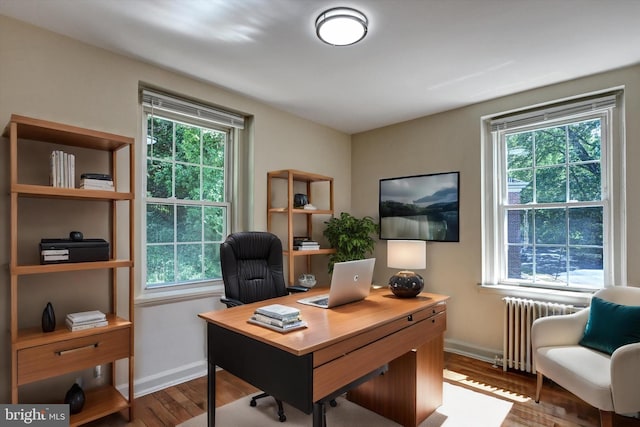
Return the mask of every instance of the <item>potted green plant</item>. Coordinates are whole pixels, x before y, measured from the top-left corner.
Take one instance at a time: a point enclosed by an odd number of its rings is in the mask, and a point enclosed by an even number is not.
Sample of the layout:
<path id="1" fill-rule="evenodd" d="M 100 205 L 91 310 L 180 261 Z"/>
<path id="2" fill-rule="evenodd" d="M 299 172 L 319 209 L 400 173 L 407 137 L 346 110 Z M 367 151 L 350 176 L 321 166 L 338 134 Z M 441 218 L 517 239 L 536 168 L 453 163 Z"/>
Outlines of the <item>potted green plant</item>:
<path id="1" fill-rule="evenodd" d="M 336 252 L 330 255 L 328 267 L 329 273 L 333 273 L 333 267 L 336 262 L 340 262 L 363 259 L 370 253 L 374 252 L 375 241 L 372 236 L 378 233 L 378 225 L 372 217 L 366 216 L 362 218 L 357 218 L 343 211 L 339 217 L 333 217 L 329 220 L 325 221 L 326 227 L 322 233 L 327 239 L 332 247 L 336 249 Z"/>

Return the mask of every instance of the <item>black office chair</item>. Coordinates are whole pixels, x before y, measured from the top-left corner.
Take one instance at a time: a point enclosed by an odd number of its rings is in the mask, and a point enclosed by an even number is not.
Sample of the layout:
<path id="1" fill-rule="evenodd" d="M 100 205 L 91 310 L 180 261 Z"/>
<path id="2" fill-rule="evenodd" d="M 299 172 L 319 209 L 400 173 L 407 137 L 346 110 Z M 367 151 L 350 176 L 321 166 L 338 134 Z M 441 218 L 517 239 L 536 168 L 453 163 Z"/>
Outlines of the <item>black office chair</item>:
<path id="1" fill-rule="evenodd" d="M 284 281 L 282 244 L 278 237 L 271 233 L 265 232 L 249 231 L 230 234 L 220 248 L 220 258 L 225 291 L 225 297 L 220 299 L 228 308 L 241 305 L 286 295 L 291 292 L 305 292 L 308 288 L 297 286 L 287 287 Z M 278 418 L 283 423 L 286 419 L 281 401 L 275 397 L 278 408 Z M 253 408 L 257 404 L 256 400 L 269 395 L 266 393 L 262 393 L 251 398 L 250 404 Z"/>

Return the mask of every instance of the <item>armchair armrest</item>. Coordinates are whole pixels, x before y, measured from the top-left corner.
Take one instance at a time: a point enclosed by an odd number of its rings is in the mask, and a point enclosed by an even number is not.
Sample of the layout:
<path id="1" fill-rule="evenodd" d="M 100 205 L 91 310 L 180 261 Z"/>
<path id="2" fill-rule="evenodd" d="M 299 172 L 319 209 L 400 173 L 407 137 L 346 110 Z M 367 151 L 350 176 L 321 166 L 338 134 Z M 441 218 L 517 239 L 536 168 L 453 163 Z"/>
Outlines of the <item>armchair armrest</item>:
<path id="1" fill-rule="evenodd" d="M 556 316 L 550 316 L 537 319 L 533 322 L 532 329 L 532 345 L 535 354 L 536 349 L 542 347 L 564 345 L 577 345 L 584 333 L 585 328 L 589 315 L 589 310 L 588 308 L 572 314 Z"/>
<path id="2" fill-rule="evenodd" d="M 615 412 L 624 414 L 636 412 L 640 411 L 640 395 L 637 391 L 640 383 L 640 343 L 634 343 L 622 346 L 615 350 L 611 357 L 611 385 L 614 408 Z"/>
<path id="3" fill-rule="evenodd" d="M 243 305 L 245 304 L 240 301 L 235 299 L 223 297 L 224 298 L 220 298 L 220 301 L 227 306 L 227 308 L 235 307 L 236 306 Z"/>
<path id="4" fill-rule="evenodd" d="M 309 288 L 302 286 L 290 286 L 285 289 L 290 293 L 298 293 L 305 292 L 309 291 Z"/>

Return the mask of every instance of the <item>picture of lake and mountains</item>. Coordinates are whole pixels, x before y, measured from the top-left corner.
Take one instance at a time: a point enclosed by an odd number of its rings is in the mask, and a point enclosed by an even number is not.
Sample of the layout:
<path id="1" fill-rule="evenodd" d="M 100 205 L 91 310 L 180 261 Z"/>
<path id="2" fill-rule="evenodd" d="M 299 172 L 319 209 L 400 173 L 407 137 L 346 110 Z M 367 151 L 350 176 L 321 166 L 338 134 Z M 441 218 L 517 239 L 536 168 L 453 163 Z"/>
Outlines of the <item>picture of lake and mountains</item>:
<path id="1" fill-rule="evenodd" d="M 459 171 L 449 173 L 423 175 L 385 179 L 380 180 L 379 215 L 380 219 L 380 239 L 403 239 L 459 242 Z"/>

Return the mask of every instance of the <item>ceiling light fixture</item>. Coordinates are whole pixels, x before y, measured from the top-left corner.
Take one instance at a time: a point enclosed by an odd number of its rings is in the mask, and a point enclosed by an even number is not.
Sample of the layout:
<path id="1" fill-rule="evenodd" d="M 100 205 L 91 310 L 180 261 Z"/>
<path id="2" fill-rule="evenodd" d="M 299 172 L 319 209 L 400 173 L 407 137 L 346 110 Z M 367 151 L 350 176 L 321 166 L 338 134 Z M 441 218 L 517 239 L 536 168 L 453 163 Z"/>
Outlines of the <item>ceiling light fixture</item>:
<path id="1" fill-rule="evenodd" d="M 345 7 L 337 7 L 322 12 L 317 18 L 315 23 L 317 36 L 325 43 L 336 46 L 343 46 L 355 44 L 364 38 L 367 33 L 368 27 L 368 21 L 365 15 L 357 10 Z"/>

